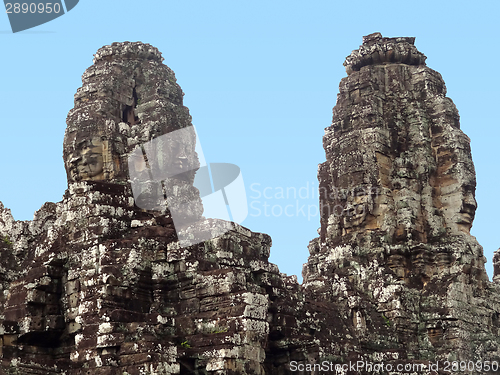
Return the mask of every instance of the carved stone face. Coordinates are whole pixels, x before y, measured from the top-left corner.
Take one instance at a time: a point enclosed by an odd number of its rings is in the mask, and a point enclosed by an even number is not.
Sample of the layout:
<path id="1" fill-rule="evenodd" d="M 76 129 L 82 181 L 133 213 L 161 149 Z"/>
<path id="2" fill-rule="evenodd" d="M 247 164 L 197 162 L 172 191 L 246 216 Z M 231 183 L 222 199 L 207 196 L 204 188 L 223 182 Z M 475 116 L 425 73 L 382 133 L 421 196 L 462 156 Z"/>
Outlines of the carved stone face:
<path id="1" fill-rule="evenodd" d="M 432 259 L 429 253 L 423 250 L 417 250 L 413 255 L 412 253 L 411 262 L 412 260 L 413 269 L 418 273 L 420 273 L 427 274 L 428 268 L 433 265 L 432 264 Z"/>
<path id="2" fill-rule="evenodd" d="M 369 195 L 362 191 L 350 197 L 349 196 L 346 206 L 344 210 L 343 215 L 344 228 L 352 228 L 361 226 L 365 220 L 368 213 L 369 205 Z"/>
<path id="3" fill-rule="evenodd" d="M 461 187 L 457 181 L 455 191 L 441 198 L 444 208 L 444 215 L 450 228 L 456 227 L 459 231 L 469 233 L 473 222 L 477 205 L 474 195 L 474 188 L 471 181 L 466 181 L 466 183 L 461 185 Z"/>
<path id="4" fill-rule="evenodd" d="M 443 270 L 450 267 L 451 263 L 453 262 L 453 258 L 451 254 L 446 253 L 442 252 L 444 253 L 439 253 L 435 255 L 435 263 L 439 270 Z"/>
<path id="5" fill-rule="evenodd" d="M 477 206 L 475 198 L 475 191 L 476 181 L 474 168 L 470 151 L 469 138 L 457 129 L 452 129 L 443 139 L 437 154 L 439 162 L 438 165 L 438 188 L 441 193 L 440 199 L 442 206 L 442 211 L 447 227 L 454 233 L 462 232 L 469 233 L 471 228 Z M 456 107 L 452 107 L 456 111 Z"/>
<path id="6" fill-rule="evenodd" d="M 77 146 L 74 152 L 70 155 L 69 162 L 69 169 L 71 177 L 74 181 L 85 180 L 102 180 L 104 177 L 104 158 L 103 153 L 104 147 L 104 143 L 101 137 L 94 137 L 92 138 L 81 141 Z"/>
<path id="7" fill-rule="evenodd" d="M 387 209 L 385 198 L 380 193 L 380 187 L 361 185 L 350 191 L 340 204 L 345 208 L 341 211 L 340 225 L 343 229 L 344 234 L 356 230 L 375 230 L 380 228 Z"/>
<path id="8" fill-rule="evenodd" d="M 188 127 L 170 132 L 156 138 L 145 144 L 143 148 L 147 156 L 148 164 L 151 169 L 153 178 L 158 181 L 168 180 L 172 178 L 191 181 L 196 171 L 199 167 L 198 157 L 195 148 L 196 140 L 194 131 L 192 127 Z M 139 160 L 142 156 L 142 152 L 135 150 L 132 154 L 138 153 Z"/>
<path id="9" fill-rule="evenodd" d="M 189 167 L 189 163 L 188 156 L 190 153 L 189 149 L 190 145 L 188 144 L 182 143 L 178 141 L 173 141 L 171 147 L 172 147 L 171 152 L 171 156 L 169 169 L 175 174 L 179 174 L 187 171 Z"/>
<path id="10" fill-rule="evenodd" d="M 402 255 L 397 254 L 393 254 L 389 256 L 388 261 L 388 265 L 393 272 L 394 272 L 396 276 L 399 280 L 403 280 L 407 278 L 408 270 L 408 266 L 406 262 L 406 258 Z"/>

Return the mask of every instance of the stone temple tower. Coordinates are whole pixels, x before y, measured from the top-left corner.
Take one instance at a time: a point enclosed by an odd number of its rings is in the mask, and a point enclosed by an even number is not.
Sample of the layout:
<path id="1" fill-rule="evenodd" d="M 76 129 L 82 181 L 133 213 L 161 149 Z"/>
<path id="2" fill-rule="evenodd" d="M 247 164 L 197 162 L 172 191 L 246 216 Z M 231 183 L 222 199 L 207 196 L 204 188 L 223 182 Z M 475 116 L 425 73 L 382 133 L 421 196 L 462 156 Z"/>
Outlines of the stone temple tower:
<path id="1" fill-rule="evenodd" d="M 482 248 L 470 233 L 476 207 L 474 195 L 476 183 L 469 138 L 460 130 L 458 110 L 446 93 L 445 84 L 440 74 L 425 65 L 426 57 L 415 48 L 413 38 L 385 38 L 377 33 L 363 37 L 363 44 L 346 58 L 345 65 L 348 76 L 342 79 L 331 126 L 326 129 L 323 141 L 327 160 L 319 167 L 321 219 L 320 237 L 310 242 L 310 259 L 304 268 L 304 288 L 314 298 L 335 304 L 345 318 L 350 319 L 362 353 L 373 350 L 368 348 L 376 343 L 385 360 L 408 358 L 470 361 L 499 356 L 499 301 L 498 286 L 490 283 L 484 269 L 485 260 Z"/>

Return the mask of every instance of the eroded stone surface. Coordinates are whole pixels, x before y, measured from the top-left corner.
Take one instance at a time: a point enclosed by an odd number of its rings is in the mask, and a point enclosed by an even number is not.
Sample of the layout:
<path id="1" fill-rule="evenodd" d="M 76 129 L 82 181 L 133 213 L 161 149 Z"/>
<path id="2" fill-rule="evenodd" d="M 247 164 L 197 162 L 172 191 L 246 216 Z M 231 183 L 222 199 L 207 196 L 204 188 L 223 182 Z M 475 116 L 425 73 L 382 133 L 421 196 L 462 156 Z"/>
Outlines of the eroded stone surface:
<path id="1" fill-rule="evenodd" d="M 310 258 L 303 268 L 304 283 L 280 273 L 276 266 L 268 262 L 271 238 L 232 223 L 203 219 L 201 201 L 192 181 L 199 165 L 194 149 L 189 112 L 182 104 L 182 92 L 157 49 L 144 43 L 116 43 L 99 49 L 75 96 L 75 106 L 68 115 L 63 154 L 68 178 L 68 188 L 61 203 L 46 203 L 29 222 L 18 222 L 0 203 L 0 341 L 2 364 L 0 373 L 37 374 L 294 374 L 291 364 L 329 363 L 342 365 L 362 359 L 373 363 L 426 363 L 439 360 L 500 361 L 500 323 L 499 251 L 494 254 L 495 282 L 487 281 L 481 245 L 469 233 L 475 213 L 475 175 L 467 136 L 460 130 L 458 113 L 439 74 L 425 65 L 425 56 L 416 50 L 413 38 L 384 38 L 377 33 L 364 37 L 362 46 L 345 59 L 348 76 L 342 80 L 332 123 L 323 136 L 326 160 L 319 168 L 321 219 L 320 236 L 309 243 Z M 180 245 L 168 202 L 157 198 L 177 194 L 189 202 L 186 229 L 194 218 L 205 233 L 211 233 L 213 239 L 185 247 Z M 155 164 L 180 173 L 162 184 L 143 177 L 154 162 L 141 157 L 147 152 L 136 147 L 180 129 L 189 130 L 177 143 L 156 142 L 162 156 Z M 131 185 L 129 171 L 141 181 Z M 373 372 L 347 370 L 346 374 Z"/>
<path id="2" fill-rule="evenodd" d="M 500 304 L 498 285 L 490 283 L 485 272 L 482 248 L 469 233 L 477 204 L 474 198 L 475 176 L 468 138 L 460 129 L 458 112 L 451 99 L 446 97 L 446 88 L 440 74 L 425 66 L 425 57 L 413 46 L 414 38 L 384 38 L 377 32 L 364 38 L 363 45 L 346 59 L 347 77 L 342 79 L 332 124 L 325 132 L 324 141 L 326 160 L 319 168 L 321 219 L 320 237 L 311 242 L 309 260 L 304 269 L 304 292 L 307 297 L 321 299 L 337 308 L 348 323 L 354 339 L 348 350 L 327 350 L 325 355 L 356 353 L 358 357 L 374 361 L 378 356 L 387 360 L 454 360 L 471 361 L 499 358 L 498 319 Z M 326 348 L 331 339 L 320 337 L 320 347 Z"/>

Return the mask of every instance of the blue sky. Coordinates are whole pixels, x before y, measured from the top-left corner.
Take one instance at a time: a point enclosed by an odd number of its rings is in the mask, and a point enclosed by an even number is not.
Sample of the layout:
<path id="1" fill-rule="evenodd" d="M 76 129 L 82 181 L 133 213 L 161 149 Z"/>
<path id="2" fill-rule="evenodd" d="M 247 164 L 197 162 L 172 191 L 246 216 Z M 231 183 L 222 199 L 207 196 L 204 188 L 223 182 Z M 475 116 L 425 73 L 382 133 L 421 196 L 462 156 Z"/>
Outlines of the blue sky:
<path id="1" fill-rule="evenodd" d="M 362 36 L 379 31 L 385 36 L 416 36 L 416 47 L 428 57 L 427 65 L 443 74 L 449 95 L 460 111 L 462 130 L 470 137 L 478 184 L 476 196 L 479 205 L 472 232 L 484 248 L 488 273 L 492 276 L 492 254 L 500 245 L 498 186 L 500 182 L 497 151 L 500 128 L 497 112 L 500 86 L 498 36 L 499 1 L 421 1 L 408 5 L 399 1 L 364 1 L 350 2 L 328 1 L 219 1 L 189 0 L 177 1 L 81 0 L 72 11 L 46 24 L 13 35 L 6 14 L 0 17 L 2 56 L 0 63 L 0 100 L 2 108 L 0 161 L 2 168 L 0 199 L 17 220 L 29 220 L 45 201 L 61 201 L 66 187 L 66 179 L 62 158 L 62 144 L 67 113 L 73 106 L 73 96 L 81 83 L 81 76 L 99 47 L 117 41 L 140 41 L 154 45 L 162 52 L 166 65 L 173 69 L 182 88 L 208 162 L 229 162 L 241 167 L 249 202 L 249 216 L 242 224 L 255 231 L 272 235 L 271 261 L 277 264 L 282 272 L 299 275 L 308 255 L 307 243 L 317 235 L 317 165 L 325 160 L 322 144 L 323 129 L 330 125 L 340 79 L 346 75 L 342 64 L 346 56 L 361 44 Z"/>

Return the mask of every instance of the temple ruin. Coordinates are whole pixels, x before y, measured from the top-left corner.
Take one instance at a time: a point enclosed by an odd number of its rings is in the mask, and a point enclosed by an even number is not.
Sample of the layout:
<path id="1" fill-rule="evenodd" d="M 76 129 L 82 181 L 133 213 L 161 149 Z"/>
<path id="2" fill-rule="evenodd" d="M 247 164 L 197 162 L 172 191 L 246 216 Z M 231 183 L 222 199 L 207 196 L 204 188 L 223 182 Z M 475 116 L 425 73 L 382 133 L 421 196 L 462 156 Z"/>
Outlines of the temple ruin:
<path id="1" fill-rule="evenodd" d="M 156 47 L 139 42 L 114 43 L 98 50 L 77 91 L 74 106 L 69 112 L 62 151 L 69 185 L 61 202 L 44 204 L 30 221 L 15 221 L 7 208 L 0 204 L 0 374 L 132 375 L 141 374 L 281 375 L 288 374 L 373 374 L 367 365 L 385 364 L 378 374 L 408 374 L 397 365 L 418 365 L 418 374 L 465 373 L 450 366 L 453 361 L 467 363 L 469 373 L 496 374 L 500 367 L 500 252 L 495 252 L 493 281 L 488 280 L 482 248 L 470 232 L 477 204 L 474 197 L 476 183 L 469 138 L 461 131 L 458 112 L 439 73 L 426 66 L 426 58 L 414 45 L 415 37 L 387 38 L 376 32 L 363 38 L 363 44 L 345 59 L 347 76 L 341 80 L 331 126 L 326 128 L 323 142 L 326 158 L 318 171 L 321 218 L 320 236 L 309 243 L 309 260 L 303 267 L 302 285 L 268 262 L 272 238 L 234 223 L 204 218 L 199 190 L 192 185 L 199 165 L 189 111 L 183 104 L 183 92 Z M 171 170 L 161 183 L 146 176 L 155 168 Z M 154 151 L 143 146 L 174 132 L 183 135 L 173 140 L 154 143 Z M 198 230 L 187 246 L 180 238 L 190 238 L 194 225 Z M 152 151 L 164 155 L 154 161 Z M 365 364 L 353 370 L 352 363 Z M 173 211 L 184 214 L 177 220 Z"/>

